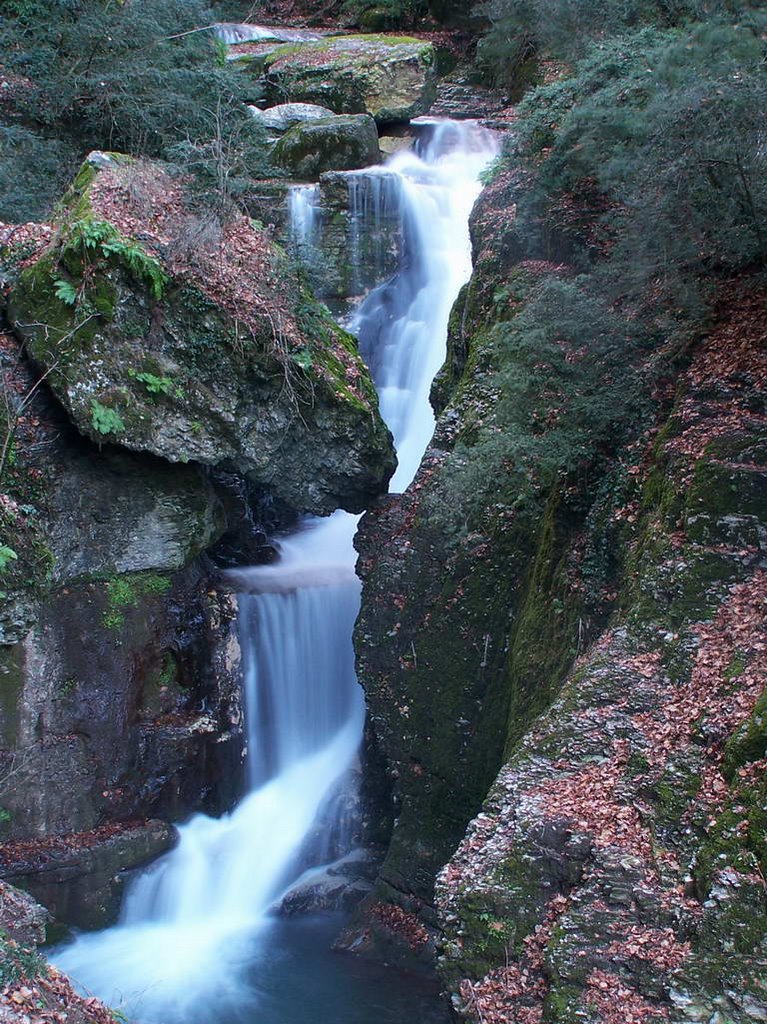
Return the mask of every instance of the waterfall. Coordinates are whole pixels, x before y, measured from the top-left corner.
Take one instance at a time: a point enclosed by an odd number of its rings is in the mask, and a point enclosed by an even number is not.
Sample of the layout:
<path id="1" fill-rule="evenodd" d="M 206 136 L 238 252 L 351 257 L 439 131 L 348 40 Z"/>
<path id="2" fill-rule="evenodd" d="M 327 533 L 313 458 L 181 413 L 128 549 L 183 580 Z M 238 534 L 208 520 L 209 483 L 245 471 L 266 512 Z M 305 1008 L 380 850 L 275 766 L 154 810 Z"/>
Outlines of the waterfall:
<path id="1" fill-rule="evenodd" d="M 307 267 L 316 272 L 320 261 L 317 244 L 322 225 L 319 186 L 315 185 L 292 186 L 288 194 L 288 209 L 291 241 L 296 255 Z"/>
<path id="2" fill-rule="evenodd" d="M 262 996 L 252 968 L 270 957 L 270 907 L 305 870 L 348 852 L 354 835 L 343 812 L 362 735 L 365 705 L 354 672 L 352 633 L 360 592 L 352 541 L 358 518 L 339 511 L 326 519 L 307 519 L 298 533 L 278 540 L 280 559 L 274 564 L 230 571 L 229 575 L 238 592 L 247 713 L 248 795 L 229 813 L 217 819 L 198 814 L 181 828 L 178 846 L 132 883 L 116 927 L 82 936 L 55 956 L 56 963 L 80 984 L 139 1021 L 153 1024 L 234 1019 L 259 1007 Z M 496 151 L 494 136 L 470 123 L 430 125 L 417 152 L 397 154 L 385 169 L 387 187 L 367 190 L 374 201 L 351 211 L 361 233 L 367 216 L 380 216 L 381 197 L 396 188 L 404 238 L 400 270 L 361 302 L 352 323 L 379 390 L 382 413 L 394 435 L 400 462 L 392 488 L 403 489 L 412 479 L 435 425 L 427 397 L 431 381 L 444 358 L 448 316 L 459 289 L 471 272 L 468 215 L 480 188 L 479 175 Z M 306 245 L 318 228 L 315 191 L 306 189 L 291 203 L 294 236 Z M 281 1024 L 289 1018 L 273 1007 L 263 1024 Z M 317 837 L 318 818 L 326 831 Z"/>

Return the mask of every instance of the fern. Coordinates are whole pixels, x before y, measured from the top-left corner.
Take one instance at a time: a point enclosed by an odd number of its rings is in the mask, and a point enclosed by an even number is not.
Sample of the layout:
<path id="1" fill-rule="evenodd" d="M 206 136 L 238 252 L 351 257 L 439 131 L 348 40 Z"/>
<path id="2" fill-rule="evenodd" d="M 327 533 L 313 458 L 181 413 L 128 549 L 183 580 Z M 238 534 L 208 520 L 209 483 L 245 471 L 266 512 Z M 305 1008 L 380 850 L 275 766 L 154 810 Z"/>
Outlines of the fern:
<path id="1" fill-rule="evenodd" d="M 17 553 L 10 547 L 6 545 L 0 545 L 0 573 L 4 571 L 12 561 L 19 559 Z"/>
<path id="2" fill-rule="evenodd" d="M 55 293 L 57 298 L 69 306 L 74 306 L 77 300 L 78 290 L 73 284 L 62 279 L 55 281 Z"/>
<path id="3" fill-rule="evenodd" d="M 96 400 L 91 400 L 91 423 L 94 430 L 103 435 L 118 433 L 125 429 L 125 424 L 119 412 L 102 404 Z"/>
<path id="4" fill-rule="evenodd" d="M 174 382 L 171 378 L 163 376 L 162 377 L 148 372 L 138 372 L 129 368 L 128 373 L 129 377 L 143 384 L 147 391 L 152 395 L 164 394 L 179 398 L 183 398 L 183 391 Z"/>
<path id="5" fill-rule="evenodd" d="M 148 255 L 140 246 L 125 237 L 108 222 L 89 219 L 83 219 L 72 224 L 71 232 L 62 250 L 62 257 L 69 253 L 82 254 L 91 252 L 99 253 L 105 258 L 113 256 L 124 262 L 133 276 L 147 283 L 156 301 L 162 298 L 169 279 L 157 259 Z"/>

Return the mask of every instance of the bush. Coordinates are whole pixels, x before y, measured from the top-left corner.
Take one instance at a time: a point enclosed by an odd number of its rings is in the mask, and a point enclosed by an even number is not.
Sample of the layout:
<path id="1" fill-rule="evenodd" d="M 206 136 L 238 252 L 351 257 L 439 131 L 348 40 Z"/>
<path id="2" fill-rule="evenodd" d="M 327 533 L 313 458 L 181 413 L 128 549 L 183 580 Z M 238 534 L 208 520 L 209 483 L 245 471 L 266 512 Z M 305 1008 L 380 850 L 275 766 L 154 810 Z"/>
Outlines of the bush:
<path id="1" fill-rule="evenodd" d="M 103 3 L 98 0 L 12 0 L 4 6 L 8 14 L 0 24 L 0 36 L 6 69 L 31 83 L 16 97 L 17 114 L 25 123 L 60 132 L 62 125 L 85 148 L 117 149 L 135 155 L 165 157 L 168 146 L 182 139 L 200 140 L 207 137 L 210 113 L 224 96 L 237 103 L 250 99 L 251 80 L 222 63 L 210 27 L 217 19 L 203 0 L 144 0 L 140 3 Z"/>
<path id="2" fill-rule="evenodd" d="M 343 11 L 365 30 L 374 32 L 393 30 L 412 27 L 416 21 L 427 13 L 427 5 L 425 0 L 346 0 L 343 6 Z"/>
<path id="3" fill-rule="evenodd" d="M 653 291 L 668 305 L 696 312 L 702 277 L 714 271 L 730 271 L 767 262 L 767 154 L 764 143 L 763 113 L 767 99 L 762 41 L 747 29 L 711 24 L 688 31 L 645 30 L 593 49 L 568 78 L 534 91 L 521 105 L 516 149 L 509 157 L 534 171 L 534 186 L 519 197 L 520 230 L 535 241 L 542 255 L 579 262 L 583 270 L 597 261 L 601 283 L 613 297 L 641 296 Z"/>
<path id="4" fill-rule="evenodd" d="M 453 455 L 444 468 L 430 514 L 454 537 L 485 528 L 484 520 L 492 517 L 496 501 L 507 501 L 518 517 L 538 518 L 546 495 L 560 482 L 579 480 L 578 492 L 588 490 L 582 487 L 634 431 L 649 409 L 648 390 L 638 366 L 643 350 L 653 341 L 634 324 L 613 312 L 603 300 L 592 295 L 590 278 L 568 281 L 554 278 L 540 285 L 514 319 L 495 326 L 490 348 L 496 369 L 491 383 L 498 396 L 492 416 L 476 433 L 471 429 L 457 443 Z"/>
<path id="5" fill-rule="evenodd" d="M 587 3 L 582 0 L 490 0 L 479 9 L 492 23 L 478 49 L 478 64 L 496 85 L 512 90 L 519 81 L 526 63 L 538 54 L 569 61 L 581 58 L 593 42 L 645 26 L 669 28 L 692 22 L 719 19 L 757 26 L 765 21 L 761 5 L 751 0 L 591 0 Z"/>
<path id="6" fill-rule="evenodd" d="M 78 165 L 78 153 L 74 147 L 56 139 L 46 139 L 19 125 L 0 126 L 0 220 L 15 223 L 43 220 L 49 216 L 53 206 L 73 177 Z"/>

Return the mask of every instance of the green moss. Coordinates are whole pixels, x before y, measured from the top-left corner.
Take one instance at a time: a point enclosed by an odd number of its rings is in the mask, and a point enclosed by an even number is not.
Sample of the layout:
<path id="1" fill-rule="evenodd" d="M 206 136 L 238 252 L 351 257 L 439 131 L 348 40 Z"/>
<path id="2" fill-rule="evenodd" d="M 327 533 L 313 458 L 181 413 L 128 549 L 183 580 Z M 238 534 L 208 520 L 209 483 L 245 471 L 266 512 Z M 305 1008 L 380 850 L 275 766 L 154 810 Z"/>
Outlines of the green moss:
<path id="1" fill-rule="evenodd" d="M 509 707 L 506 746 L 507 757 L 534 717 L 547 707 L 560 688 L 567 672 L 579 649 L 579 624 L 583 610 L 581 602 L 569 592 L 566 569 L 568 535 L 565 530 L 561 536 L 558 521 L 560 499 L 556 490 L 547 503 L 535 549 L 535 555 L 517 620 L 507 671 L 507 683 L 509 690 Z"/>
<path id="2" fill-rule="evenodd" d="M 583 1014 L 581 998 L 584 990 L 576 986 L 564 984 L 553 984 L 547 993 L 544 1004 L 544 1019 L 550 1024 L 574 1024 L 583 1019 Z"/>
<path id="3" fill-rule="evenodd" d="M 107 602 L 107 607 L 103 617 L 105 627 L 113 631 L 120 631 L 125 623 L 125 609 L 137 607 L 142 597 L 150 595 L 161 595 L 167 592 L 173 583 L 167 575 L 143 572 L 145 573 L 127 574 L 113 577 L 107 580 L 105 587 Z"/>
<path id="4" fill-rule="evenodd" d="M 763 878 L 767 875 L 767 780 L 762 773 L 755 778 L 733 776 L 731 793 L 726 804 L 697 853 L 694 874 L 697 889 L 703 899 L 708 893 L 716 873 L 729 866 L 751 877 L 755 871 Z M 729 771 L 735 771 L 736 756 L 744 756 L 744 751 L 734 748 L 730 753 Z M 767 934 L 767 918 L 760 922 L 760 936 Z M 741 951 L 746 952 L 753 950 L 752 944 L 749 950 L 745 945 Z M 763 703 L 759 718 L 765 713 Z"/>
<path id="5" fill-rule="evenodd" d="M 759 760 L 767 756 L 767 689 L 765 689 L 756 704 L 752 713 L 747 720 L 729 739 L 725 747 L 724 758 L 724 766 L 726 774 L 730 779 L 734 778 L 739 768 L 753 761 Z M 741 674 L 746 666 L 742 658 L 736 656 L 737 664 L 733 678 Z"/>

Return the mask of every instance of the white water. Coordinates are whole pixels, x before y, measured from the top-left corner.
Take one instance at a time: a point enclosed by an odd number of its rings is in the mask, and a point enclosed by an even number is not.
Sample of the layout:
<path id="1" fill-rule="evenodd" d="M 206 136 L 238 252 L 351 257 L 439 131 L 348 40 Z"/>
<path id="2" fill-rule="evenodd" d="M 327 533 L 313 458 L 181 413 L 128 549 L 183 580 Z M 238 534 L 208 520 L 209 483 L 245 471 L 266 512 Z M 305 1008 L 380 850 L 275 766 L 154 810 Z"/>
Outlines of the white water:
<path id="1" fill-rule="evenodd" d="M 214 32 L 217 38 L 227 45 L 234 45 L 246 42 L 302 42 L 319 40 L 323 34 L 301 29 L 287 29 L 279 27 L 242 23 L 235 23 L 227 22 L 216 25 Z"/>
<path id="2" fill-rule="evenodd" d="M 258 995 L 245 973 L 267 950 L 268 907 L 307 869 L 348 852 L 353 831 L 345 817 L 346 799 L 365 721 L 363 699 L 355 677 L 352 630 L 360 602 L 352 540 L 358 518 L 341 512 L 323 520 L 308 520 L 300 532 L 280 542 L 279 562 L 230 573 L 238 590 L 246 688 L 249 793 L 233 811 L 217 820 L 198 814 L 180 829 L 179 845 L 131 885 L 118 926 L 82 937 L 59 953 L 55 962 L 82 986 L 143 1022 L 210 1021 L 233 1007 L 258 1006 Z M 471 272 L 467 218 L 479 188 L 478 175 L 496 151 L 493 136 L 469 124 L 436 124 L 421 154 L 398 154 L 383 173 L 396 176 L 402 199 L 405 256 L 399 273 L 378 288 L 360 306 L 353 321 L 381 392 L 381 410 L 394 435 L 400 461 L 392 489 L 404 489 L 413 477 L 434 427 L 427 396 L 432 378 L 444 359 L 447 318 L 458 291 Z M 309 216 L 294 223 L 294 231 L 315 230 L 316 222 Z M 318 818 L 324 834 L 316 836 Z M 263 1024 L 280 1024 L 273 1016 Z"/>

